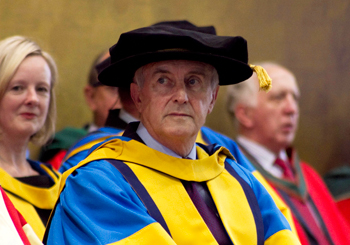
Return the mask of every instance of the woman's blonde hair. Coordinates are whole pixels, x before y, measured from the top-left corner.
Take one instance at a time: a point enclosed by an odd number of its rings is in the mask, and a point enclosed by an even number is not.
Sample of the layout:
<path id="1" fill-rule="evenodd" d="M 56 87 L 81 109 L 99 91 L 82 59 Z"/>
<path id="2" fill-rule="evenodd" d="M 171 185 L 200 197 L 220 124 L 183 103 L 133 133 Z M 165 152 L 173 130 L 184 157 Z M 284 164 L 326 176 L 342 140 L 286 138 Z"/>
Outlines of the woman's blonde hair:
<path id="1" fill-rule="evenodd" d="M 50 101 L 47 116 L 44 125 L 38 132 L 31 136 L 31 140 L 34 144 L 41 145 L 45 144 L 54 132 L 55 128 L 56 110 L 54 87 L 57 81 L 57 67 L 52 57 L 47 53 L 43 51 L 37 43 L 26 37 L 20 36 L 13 36 L 0 41 L 0 103 L 11 80 L 15 74 L 18 68 L 24 59 L 30 56 L 40 56 L 44 58 L 50 68 L 51 74 Z"/>

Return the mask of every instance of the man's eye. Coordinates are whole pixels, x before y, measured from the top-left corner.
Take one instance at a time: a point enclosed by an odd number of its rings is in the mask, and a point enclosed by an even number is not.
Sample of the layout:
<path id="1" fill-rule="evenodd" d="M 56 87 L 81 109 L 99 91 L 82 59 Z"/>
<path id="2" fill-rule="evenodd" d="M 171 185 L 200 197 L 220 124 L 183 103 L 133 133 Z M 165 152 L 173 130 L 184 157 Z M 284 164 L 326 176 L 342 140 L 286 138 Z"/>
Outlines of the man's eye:
<path id="1" fill-rule="evenodd" d="M 158 79 L 158 83 L 161 84 L 165 84 L 167 81 L 167 79 L 162 77 Z"/>
<path id="2" fill-rule="evenodd" d="M 282 100 L 283 100 L 285 96 L 284 94 L 278 94 L 272 97 L 274 101 L 275 100 L 279 100 L 277 101 Z"/>
<path id="3" fill-rule="evenodd" d="M 293 93 L 293 97 L 296 102 L 299 102 L 300 97 L 298 95 L 294 94 Z"/>
<path id="4" fill-rule="evenodd" d="M 189 79 L 188 84 L 192 86 L 198 84 L 199 82 L 199 80 L 195 78 L 191 78 L 193 79 Z"/>

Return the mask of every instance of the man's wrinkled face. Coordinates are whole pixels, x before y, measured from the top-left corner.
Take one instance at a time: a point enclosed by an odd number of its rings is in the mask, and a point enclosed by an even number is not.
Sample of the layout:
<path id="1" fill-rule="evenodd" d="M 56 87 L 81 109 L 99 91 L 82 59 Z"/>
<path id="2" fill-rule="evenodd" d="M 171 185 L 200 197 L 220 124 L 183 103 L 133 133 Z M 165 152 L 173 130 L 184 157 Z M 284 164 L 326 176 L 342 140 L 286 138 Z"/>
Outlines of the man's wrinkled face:
<path id="1" fill-rule="evenodd" d="M 257 133 L 258 142 L 273 150 L 278 151 L 290 145 L 294 139 L 298 124 L 299 112 L 299 107 L 298 103 L 300 94 L 295 78 L 291 73 L 284 69 L 277 67 L 273 67 L 268 70 L 268 72 L 272 80 L 272 87 L 271 91 L 267 93 L 263 92 L 258 93 L 257 105 L 254 109 L 253 116 L 253 124 Z"/>
<path id="2" fill-rule="evenodd" d="M 216 98 L 219 86 L 217 85 L 212 85 L 212 80 L 215 69 L 210 65 L 201 62 L 181 60 L 171 60 L 151 63 L 141 68 L 143 74 L 144 82 L 141 86 L 134 83 L 131 86 L 131 93 L 134 101 L 141 115 L 141 120 L 152 137 L 161 143 L 169 138 L 180 138 L 195 137 L 200 129 L 204 124 L 207 115 L 212 111 Z"/>

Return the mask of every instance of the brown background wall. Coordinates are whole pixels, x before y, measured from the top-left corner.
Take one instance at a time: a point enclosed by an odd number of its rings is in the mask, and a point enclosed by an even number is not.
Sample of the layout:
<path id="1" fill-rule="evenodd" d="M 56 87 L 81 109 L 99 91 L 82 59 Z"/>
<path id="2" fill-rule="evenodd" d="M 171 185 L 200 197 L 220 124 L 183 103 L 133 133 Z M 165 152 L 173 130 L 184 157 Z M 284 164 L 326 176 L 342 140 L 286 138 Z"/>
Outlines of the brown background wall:
<path id="1" fill-rule="evenodd" d="M 120 34 L 126 31 L 165 20 L 186 19 L 198 25 L 214 25 L 219 35 L 240 35 L 248 39 L 250 61 L 273 60 L 283 64 L 295 72 L 302 92 L 300 126 L 295 144 L 298 148 L 301 158 L 309 162 L 321 173 L 341 163 L 350 161 L 349 115 L 350 99 L 348 95 L 350 88 L 349 80 L 350 72 L 350 2 L 346 0 L 297 0 L 293 1 L 279 0 L 219 0 L 71 0 L 0 0 L 0 39 L 13 35 L 25 35 L 37 40 L 42 47 L 50 52 L 57 61 L 60 77 L 56 92 L 58 105 L 57 130 L 67 126 L 80 126 L 89 121 L 91 116 L 86 106 L 82 93 L 83 86 L 86 82 L 89 67 L 96 54 L 116 43 Z M 235 132 L 224 108 L 225 87 L 222 87 L 219 100 L 213 113 L 208 117 L 207 126 L 233 137 Z"/>

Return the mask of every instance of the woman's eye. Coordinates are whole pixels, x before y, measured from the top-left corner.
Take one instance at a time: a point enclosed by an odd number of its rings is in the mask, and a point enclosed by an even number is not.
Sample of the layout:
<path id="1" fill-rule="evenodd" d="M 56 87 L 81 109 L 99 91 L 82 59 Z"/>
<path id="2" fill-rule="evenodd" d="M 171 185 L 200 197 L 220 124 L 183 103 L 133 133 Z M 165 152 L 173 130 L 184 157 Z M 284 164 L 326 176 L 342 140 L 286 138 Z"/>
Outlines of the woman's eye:
<path id="1" fill-rule="evenodd" d="M 14 91 L 19 91 L 23 90 L 23 87 L 18 85 L 19 86 L 14 86 L 10 89 Z"/>
<path id="2" fill-rule="evenodd" d="M 44 87 L 38 87 L 37 90 L 39 92 L 48 92 L 48 88 Z"/>

